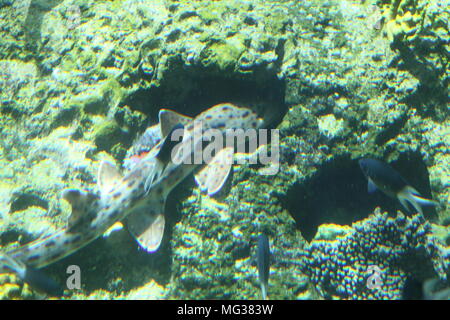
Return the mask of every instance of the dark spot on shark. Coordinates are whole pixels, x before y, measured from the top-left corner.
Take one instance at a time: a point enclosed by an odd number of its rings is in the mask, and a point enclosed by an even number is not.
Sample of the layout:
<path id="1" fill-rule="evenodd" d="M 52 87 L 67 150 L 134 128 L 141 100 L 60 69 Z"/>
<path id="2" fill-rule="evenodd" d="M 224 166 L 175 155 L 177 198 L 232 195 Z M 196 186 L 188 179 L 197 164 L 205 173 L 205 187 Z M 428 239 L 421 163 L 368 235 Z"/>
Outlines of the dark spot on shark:
<path id="1" fill-rule="evenodd" d="M 61 255 L 61 253 L 59 252 L 56 253 L 50 256 L 50 261 L 54 261 L 58 259 L 59 259 L 59 258 Z"/>
<path id="2" fill-rule="evenodd" d="M 119 215 L 120 211 L 116 209 L 115 212 L 114 210 L 110 216 L 111 220 L 113 220 Z"/>
<path id="3" fill-rule="evenodd" d="M 77 235 L 71 240 L 75 243 L 81 240 L 82 236 L 81 238 L 81 235 L 77 234 L 79 235 Z M 92 227 L 94 227 L 93 225 Z"/>
<path id="4" fill-rule="evenodd" d="M 122 194 L 123 193 L 119 191 L 117 192 L 112 195 L 113 199 L 115 199 L 115 200 L 121 196 Z"/>
<path id="5" fill-rule="evenodd" d="M 3 268 L 9 271 L 9 272 L 13 272 L 14 274 L 15 270 L 16 269 L 9 267 L 11 266 L 9 266 L 5 264 L 4 266 L 3 264 Z"/>
<path id="6" fill-rule="evenodd" d="M 47 242 L 45 245 L 45 247 L 48 247 L 46 248 L 54 246 L 56 243 L 53 239 L 52 241 Z"/>

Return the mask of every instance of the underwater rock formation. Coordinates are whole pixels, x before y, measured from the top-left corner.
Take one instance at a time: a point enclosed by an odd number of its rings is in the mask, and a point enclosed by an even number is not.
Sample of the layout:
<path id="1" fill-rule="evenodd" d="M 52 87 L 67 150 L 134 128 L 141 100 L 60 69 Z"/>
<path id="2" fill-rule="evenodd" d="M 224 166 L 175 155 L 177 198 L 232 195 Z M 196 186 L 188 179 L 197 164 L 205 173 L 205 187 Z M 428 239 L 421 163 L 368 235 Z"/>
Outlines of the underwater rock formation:
<path id="1" fill-rule="evenodd" d="M 253 246 L 260 231 L 266 231 L 273 246 L 274 259 L 268 289 L 271 299 L 316 298 L 308 288 L 308 279 L 297 266 L 304 257 L 302 249 L 323 223 L 348 224 L 366 218 L 376 205 L 392 213 L 398 208 L 386 198 L 366 196 L 364 179 L 355 160 L 370 155 L 394 164 L 419 192 L 440 202 L 432 222 L 448 224 L 450 199 L 450 153 L 448 111 L 448 46 L 449 42 L 447 0 L 416 1 L 380 0 L 375 7 L 365 1 L 214 1 L 135 1 L 55 0 L 46 8 L 41 1 L 1 1 L 0 12 L 4 26 L 0 31 L 0 85 L 7 90 L 0 91 L 0 245 L 9 248 L 51 232 L 65 224 L 70 208 L 58 197 L 62 188 L 69 187 L 94 188 L 99 160 L 104 159 L 121 163 L 135 137 L 156 121 L 158 108 L 167 107 L 193 115 L 218 102 L 231 101 L 249 105 L 269 119 L 280 130 L 281 168 L 276 176 L 260 176 L 258 166 L 236 166 L 229 192 L 219 199 L 203 196 L 188 180 L 175 191 L 167 213 L 173 215 L 162 250 L 154 255 L 143 255 L 124 231 L 115 232 L 107 239 L 102 239 L 47 271 L 64 281 L 66 264 L 83 263 L 83 270 L 97 270 L 83 273 L 85 287 L 72 298 L 109 298 L 142 295 L 171 298 L 240 298 L 259 297 Z M 339 288 L 331 274 L 320 276 L 331 281 L 333 285 L 317 282 L 324 292 L 336 297 L 397 297 L 406 273 L 416 273 L 398 266 L 403 257 L 389 259 L 396 267 L 382 266 L 391 272 L 391 289 L 377 295 L 359 288 Z M 364 225 L 378 231 L 385 220 L 398 238 L 400 219 L 370 218 Z M 15 289 L 1 297 L 31 297 Z M 411 230 L 425 222 L 404 218 Z M 8 278 L 0 283 L 7 293 L 15 279 Z M 164 288 L 151 295 L 154 280 Z M 397 254 L 403 255 L 406 247 L 396 245 Z M 428 252 L 412 249 L 416 258 Z"/>

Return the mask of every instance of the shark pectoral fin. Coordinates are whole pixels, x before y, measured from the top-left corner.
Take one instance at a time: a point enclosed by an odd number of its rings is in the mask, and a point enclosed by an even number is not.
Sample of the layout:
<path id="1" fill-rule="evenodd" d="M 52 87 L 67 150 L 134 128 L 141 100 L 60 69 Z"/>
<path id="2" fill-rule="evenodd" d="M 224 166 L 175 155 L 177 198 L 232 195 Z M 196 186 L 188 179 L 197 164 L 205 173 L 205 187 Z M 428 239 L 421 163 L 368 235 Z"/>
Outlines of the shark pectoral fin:
<path id="1" fill-rule="evenodd" d="M 159 119 L 160 127 L 162 135 L 163 138 L 167 136 L 174 127 L 178 124 L 180 124 L 185 125 L 191 121 L 192 121 L 192 118 L 183 115 L 171 110 L 165 109 L 161 109 L 159 113 Z"/>
<path id="2" fill-rule="evenodd" d="M 72 211 L 68 219 L 68 227 L 70 228 L 74 226 L 80 222 L 88 211 L 88 207 L 98 198 L 95 195 L 78 189 L 66 189 L 62 191 L 62 198 L 69 202 L 72 208 Z"/>
<path id="3" fill-rule="evenodd" d="M 374 193 L 377 189 L 377 188 L 374 182 L 369 178 L 368 179 L 368 192 L 370 193 Z"/>
<path id="4" fill-rule="evenodd" d="M 195 177 L 195 179 L 201 190 L 206 190 L 207 194 L 211 196 L 218 192 L 222 187 L 225 183 L 231 171 L 234 151 L 231 147 L 220 150 L 207 166 L 200 171 Z"/>
<path id="5" fill-rule="evenodd" d="M 158 214 L 154 219 L 152 224 L 142 233 L 136 238 L 140 246 L 148 252 L 153 252 L 157 251 L 161 243 L 164 234 L 165 222 L 165 218 L 163 214 Z"/>
<path id="6" fill-rule="evenodd" d="M 148 252 L 156 252 L 160 245 L 164 234 L 165 220 L 163 211 L 164 207 L 164 204 L 157 205 L 155 201 L 154 205 L 134 211 L 126 218 L 126 225 L 129 231 L 136 240 L 141 248 Z"/>
<path id="7" fill-rule="evenodd" d="M 102 195 L 107 194 L 117 185 L 117 183 L 121 181 L 122 177 L 121 173 L 117 169 L 114 164 L 107 161 L 102 161 L 98 170 L 97 183 L 99 189 Z"/>

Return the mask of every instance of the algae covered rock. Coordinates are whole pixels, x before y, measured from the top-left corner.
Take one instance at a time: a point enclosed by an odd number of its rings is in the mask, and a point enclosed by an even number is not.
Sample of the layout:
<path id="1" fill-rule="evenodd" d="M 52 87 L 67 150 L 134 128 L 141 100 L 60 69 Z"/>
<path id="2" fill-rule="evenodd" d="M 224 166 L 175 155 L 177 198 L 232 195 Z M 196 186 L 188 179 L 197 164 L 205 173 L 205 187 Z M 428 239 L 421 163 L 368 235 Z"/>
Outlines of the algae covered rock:
<path id="1" fill-rule="evenodd" d="M 215 104 L 229 101 L 253 108 L 264 117 L 269 127 L 279 129 L 280 164 L 276 175 L 265 175 L 258 165 L 243 164 L 233 167 L 234 175 L 228 193 L 212 198 L 202 194 L 189 177 L 173 194 L 167 210 L 168 226 L 162 248 L 152 256 L 140 251 L 124 229 L 113 233 L 49 268 L 49 272 L 64 282 L 67 264 L 82 264 L 84 287 L 68 296 L 74 299 L 140 298 L 243 299 L 260 297 L 255 258 L 256 240 L 260 232 L 268 233 L 274 258 L 270 275 L 268 296 L 275 299 L 319 298 L 321 294 L 337 298 L 399 298 L 406 274 L 419 272 L 405 268 L 404 253 L 410 249 L 414 258 L 409 263 L 424 264 L 425 275 L 446 274 L 445 266 L 439 267 L 428 239 L 430 226 L 418 216 L 390 218 L 385 214 L 367 217 L 378 206 L 391 213 L 401 209 L 394 199 L 366 195 L 366 182 L 355 161 L 362 157 L 381 158 L 393 164 L 423 196 L 438 200 L 439 206 L 426 212 L 426 218 L 438 224 L 449 220 L 450 182 L 447 170 L 450 164 L 448 110 L 448 1 L 327 1 L 133 1 L 61 1 L 0 1 L 0 15 L 4 24 L 0 31 L 0 245 L 10 248 L 50 233 L 64 226 L 71 209 L 59 198 L 60 190 L 71 186 L 96 191 L 96 173 L 100 159 L 120 164 L 137 135 L 158 121 L 157 113 L 163 106 L 193 116 Z M 376 261 L 389 276 L 382 292 L 374 293 L 363 288 L 367 263 Z M 5 298 L 32 298 L 8 277 L 1 295 Z M 380 249 L 385 240 L 396 254 L 387 260 L 370 256 L 365 250 L 371 246 Z M 376 236 L 374 242 L 360 234 L 365 231 Z M 440 239 L 447 239 L 445 225 L 440 229 Z M 364 242 L 360 253 L 353 238 Z M 319 262 L 326 264 L 326 272 L 316 269 Z M 340 251 L 339 262 L 328 254 Z M 348 246 L 359 254 L 343 254 Z M 381 237 L 383 229 L 391 238 Z M 345 274 L 357 275 L 352 281 Z"/>

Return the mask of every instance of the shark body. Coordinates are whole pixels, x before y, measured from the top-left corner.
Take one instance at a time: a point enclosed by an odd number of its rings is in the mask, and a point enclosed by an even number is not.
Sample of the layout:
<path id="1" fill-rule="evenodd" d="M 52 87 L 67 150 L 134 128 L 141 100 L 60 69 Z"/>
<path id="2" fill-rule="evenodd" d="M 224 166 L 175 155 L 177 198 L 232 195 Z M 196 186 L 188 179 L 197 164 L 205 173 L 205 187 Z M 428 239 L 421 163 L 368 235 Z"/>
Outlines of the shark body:
<path id="1" fill-rule="evenodd" d="M 172 128 L 178 125 L 183 134 L 181 145 L 188 146 L 176 155 L 181 160 L 191 158 L 193 149 L 202 147 L 202 134 L 209 129 L 219 130 L 223 133 L 229 129 L 256 129 L 261 126 L 261 121 L 251 109 L 237 107 L 231 104 L 220 104 L 209 109 L 192 119 L 169 110 L 161 110 L 160 115 L 160 127 L 162 139 L 139 161 L 135 163 L 123 176 L 113 165 L 107 162 L 102 162 L 98 171 L 97 184 L 100 191 L 94 194 L 74 189 L 64 190 L 62 195 L 72 206 L 72 212 L 67 227 L 54 234 L 9 251 L 0 255 L 0 272 L 14 272 L 26 282 L 24 267 L 33 270 L 43 267 L 62 259 L 85 246 L 103 234 L 116 222 L 123 221 L 143 249 L 149 252 L 156 251 L 161 243 L 165 224 L 164 213 L 165 201 L 171 190 L 202 164 L 181 161 L 173 162 L 171 158 L 161 154 L 166 147 Z M 199 133 L 195 131 L 200 127 L 196 124 L 201 124 Z"/>

